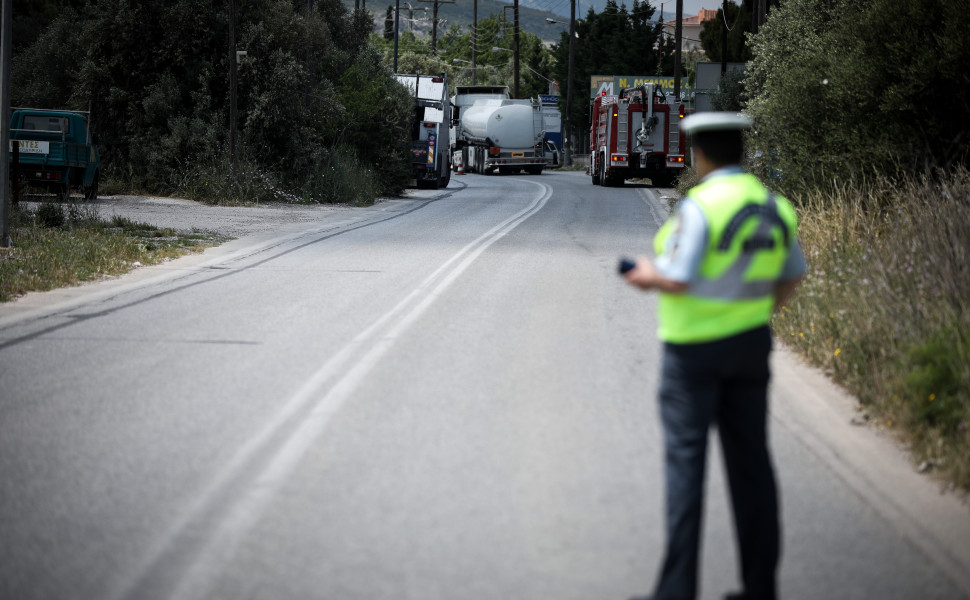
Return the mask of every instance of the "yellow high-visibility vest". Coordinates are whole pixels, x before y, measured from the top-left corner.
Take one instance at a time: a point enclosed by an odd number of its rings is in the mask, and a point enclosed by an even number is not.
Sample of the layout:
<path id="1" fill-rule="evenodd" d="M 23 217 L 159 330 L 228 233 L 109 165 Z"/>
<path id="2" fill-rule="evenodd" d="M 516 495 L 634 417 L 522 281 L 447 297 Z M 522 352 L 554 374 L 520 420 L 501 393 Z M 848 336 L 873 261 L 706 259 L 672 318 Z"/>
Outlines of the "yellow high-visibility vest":
<path id="1" fill-rule="evenodd" d="M 701 209 L 707 221 L 709 237 L 699 271 L 682 294 L 661 293 L 659 301 L 659 338 L 670 343 L 697 343 L 721 339 L 767 324 L 771 317 L 775 300 L 774 287 L 782 271 L 792 243 L 797 238 L 797 217 L 791 204 L 785 198 L 770 193 L 752 174 L 739 173 L 715 176 L 690 190 L 687 194 Z M 654 240 L 656 254 L 661 254 L 666 240 L 673 231 L 676 222 L 670 219 L 658 232 Z"/>

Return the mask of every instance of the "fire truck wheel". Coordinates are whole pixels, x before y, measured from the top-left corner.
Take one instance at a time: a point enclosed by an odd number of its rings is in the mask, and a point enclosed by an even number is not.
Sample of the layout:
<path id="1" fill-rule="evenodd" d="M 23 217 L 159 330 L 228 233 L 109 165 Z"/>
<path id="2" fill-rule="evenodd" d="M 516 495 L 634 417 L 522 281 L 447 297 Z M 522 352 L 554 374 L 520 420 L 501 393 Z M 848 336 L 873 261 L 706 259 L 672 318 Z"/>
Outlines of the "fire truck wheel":
<path id="1" fill-rule="evenodd" d="M 605 162 L 605 158 L 601 158 L 600 165 L 600 185 L 604 187 L 610 187 L 611 183 L 606 174 Z"/>

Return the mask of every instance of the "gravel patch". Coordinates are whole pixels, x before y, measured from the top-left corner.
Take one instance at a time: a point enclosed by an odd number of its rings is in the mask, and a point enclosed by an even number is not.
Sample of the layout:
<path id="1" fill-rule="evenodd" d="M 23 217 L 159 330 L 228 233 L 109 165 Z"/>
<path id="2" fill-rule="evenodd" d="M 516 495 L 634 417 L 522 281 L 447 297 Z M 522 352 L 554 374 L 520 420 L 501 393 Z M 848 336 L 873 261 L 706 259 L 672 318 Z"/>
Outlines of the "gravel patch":
<path id="1" fill-rule="evenodd" d="M 253 206 L 214 206 L 186 199 L 126 195 L 102 196 L 95 202 L 82 205 L 82 209 L 88 207 L 105 220 L 118 216 L 162 228 L 171 228 L 184 232 L 205 231 L 236 238 L 267 231 L 279 230 L 285 226 L 297 224 L 310 224 L 331 218 L 336 214 L 362 210 L 355 207 L 336 205 L 299 205 L 269 204 Z"/>

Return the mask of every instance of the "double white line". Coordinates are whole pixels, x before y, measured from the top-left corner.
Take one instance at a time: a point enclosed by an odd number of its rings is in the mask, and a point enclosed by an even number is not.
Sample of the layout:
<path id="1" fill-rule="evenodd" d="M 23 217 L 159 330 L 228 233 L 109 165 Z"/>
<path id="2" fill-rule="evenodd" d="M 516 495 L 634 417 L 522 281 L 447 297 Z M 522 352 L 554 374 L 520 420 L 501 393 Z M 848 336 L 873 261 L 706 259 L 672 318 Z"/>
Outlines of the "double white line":
<path id="1" fill-rule="evenodd" d="M 115 599 L 139 596 L 138 587 L 151 573 L 171 546 L 190 524 L 197 523 L 215 508 L 215 504 L 233 483 L 242 480 L 249 482 L 244 492 L 223 508 L 211 535 L 193 552 L 189 566 L 181 573 L 170 594 L 164 597 L 179 600 L 192 600 L 207 598 L 214 578 L 222 574 L 239 546 L 310 448 L 364 379 L 401 337 L 483 252 L 541 209 L 551 196 L 552 190 L 547 184 L 523 180 L 540 188 L 540 194 L 529 206 L 500 223 L 460 250 L 431 274 L 395 306 L 363 331 L 320 367 L 283 406 L 269 423 L 245 444 L 176 522 L 136 575 L 115 594 Z M 299 414 L 306 414 L 292 433 L 274 448 L 273 442 Z M 248 473 L 257 463 L 265 466 L 253 477 Z"/>

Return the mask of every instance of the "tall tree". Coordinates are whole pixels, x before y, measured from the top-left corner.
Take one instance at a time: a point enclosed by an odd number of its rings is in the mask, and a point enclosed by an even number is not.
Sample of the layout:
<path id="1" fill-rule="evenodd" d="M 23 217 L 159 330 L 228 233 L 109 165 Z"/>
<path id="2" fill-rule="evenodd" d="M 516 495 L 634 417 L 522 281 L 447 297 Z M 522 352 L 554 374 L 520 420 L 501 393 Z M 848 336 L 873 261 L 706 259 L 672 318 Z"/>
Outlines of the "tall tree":
<path id="1" fill-rule="evenodd" d="M 14 89 L 16 103 L 86 109 L 91 105 L 93 126 L 98 133 L 106 170 L 122 174 L 135 186 L 163 192 L 199 170 L 195 167 L 221 161 L 228 131 L 228 3 L 224 0 L 99 0 L 86 5 L 83 16 L 66 12 L 56 19 L 35 43 L 15 58 Z M 335 164 L 373 172 L 367 177 L 386 191 L 401 186 L 408 110 L 406 91 L 381 68 L 378 55 L 367 47 L 373 23 L 361 10 L 351 14 L 339 0 L 316 0 L 309 15 L 306 3 L 293 0 L 247 0 L 237 18 L 237 47 L 249 54 L 239 65 L 240 156 L 256 170 L 279 177 L 293 187 L 313 192 L 332 185 Z M 389 120 L 382 135 L 355 135 L 364 123 L 374 123 L 374 110 Z M 70 73 L 62 78 L 36 78 L 37 73 Z M 406 126 L 398 128 L 391 125 L 397 119 Z"/>
<path id="2" fill-rule="evenodd" d="M 894 174 L 932 171 L 933 167 L 967 164 L 970 135 L 970 81 L 963 66 L 970 63 L 970 15 L 965 2 L 925 0 L 917 4 L 885 0 L 787 0 L 769 14 L 768 21 L 754 42 L 754 60 L 749 64 L 746 88 L 750 98 L 746 109 L 756 119 L 755 147 L 783 173 L 782 181 L 789 186 L 828 184 L 849 178 L 866 178 L 877 172 Z"/>
<path id="3" fill-rule="evenodd" d="M 576 25 L 574 76 L 570 119 L 575 133 L 581 134 L 577 140 L 585 138 L 589 125 L 589 79 L 595 75 L 651 75 L 657 73 L 662 26 L 654 20 L 655 9 L 648 4 L 635 1 L 633 11 L 629 13 L 624 4 L 618 5 L 615 0 L 608 0 L 601 14 L 590 8 L 585 19 L 577 20 Z M 563 32 L 559 43 L 553 45 L 552 50 L 554 61 L 553 72 L 557 81 L 565 82 L 567 78 L 569 40 L 568 33 Z M 565 113 L 565 86 L 560 84 L 560 110 Z"/>
<path id="4" fill-rule="evenodd" d="M 752 0 L 743 0 L 741 6 L 732 1 L 726 3 L 727 10 L 725 14 L 722 7 L 717 10 L 717 17 L 704 23 L 700 36 L 702 47 L 708 58 L 714 62 L 721 62 L 724 33 L 724 29 L 728 28 L 727 39 L 727 62 L 746 62 L 751 59 L 752 54 L 747 41 L 747 35 L 752 31 L 752 23 L 753 5 Z"/>

